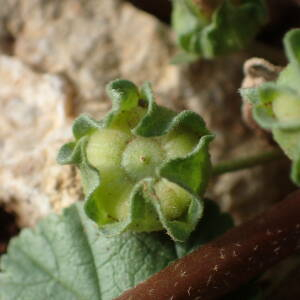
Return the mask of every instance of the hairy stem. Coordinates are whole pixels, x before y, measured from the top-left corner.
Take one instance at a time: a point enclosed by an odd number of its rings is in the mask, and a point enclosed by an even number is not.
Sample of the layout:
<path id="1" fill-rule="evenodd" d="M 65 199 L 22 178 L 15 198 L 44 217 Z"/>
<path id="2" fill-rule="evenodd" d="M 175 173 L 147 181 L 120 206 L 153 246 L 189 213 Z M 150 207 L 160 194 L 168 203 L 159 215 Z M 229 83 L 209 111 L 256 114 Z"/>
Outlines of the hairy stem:
<path id="1" fill-rule="evenodd" d="M 189 299 L 218 299 L 254 278 L 281 260 L 299 250 L 300 232 L 300 189 L 256 218 L 232 229 L 213 241 L 201 247 L 190 254 L 178 260 L 135 287 L 123 293 L 117 300 L 141 299 L 146 300 L 163 300 L 170 299 L 174 300 Z"/>
<path id="2" fill-rule="evenodd" d="M 216 164 L 213 168 L 213 175 L 220 175 L 225 173 L 237 171 L 253 167 L 255 166 L 264 164 L 284 157 L 285 156 L 283 152 L 279 149 L 275 149 L 269 151 L 242 158 L 235 159 L 230 161 L 226 161 Z"/>

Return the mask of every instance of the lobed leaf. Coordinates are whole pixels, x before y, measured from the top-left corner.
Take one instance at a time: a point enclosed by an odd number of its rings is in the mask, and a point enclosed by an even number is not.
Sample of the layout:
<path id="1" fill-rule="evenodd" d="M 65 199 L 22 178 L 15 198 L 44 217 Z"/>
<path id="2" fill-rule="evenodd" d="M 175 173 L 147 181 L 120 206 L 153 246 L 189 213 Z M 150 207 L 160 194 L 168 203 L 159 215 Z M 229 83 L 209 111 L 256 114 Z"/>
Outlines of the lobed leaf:
<path id="1" fill-rule="evenodd" d="M 177 258 L 172 241 L 157 233 L 143 234 L 128 233 L 115 237 L 106 237 L 98 232 L 97 228 L 86 216 L 82 208 L 82 203 L 77 203 L 64 211 L 62 216 L 51 215 L 38 224 L 35 229 L 24 229 L 18 237 L 12 240 L 8 249 L 8 253 L 1 258 L 0 289 L 0 298 L 10 300 L 39 300 L 44 299 L 67 300 L 110 300 L 118 296 L 125 290 L 134 286 L 165 267 Z"/>
<path id="2" fill-rule="evenodd" d="M 165 235 L 157 233 L 124 233 L 115 237 L 107 237 L 99 233 L 94 223 L 89 220 L 84 212 L 82 203 L 77 203 L 64 210 L 62 215 L 49 215 L 33 229 L 24 229 L 19 236 L 13 239 L 9 245 L 7 254 L 2 257 L 0 263 L 1 268 L 0 277 L 0 299 L 19 300 L 37 300 L 44 299 L 67 300 L 110 300 L 118 296 L 124 291 L 134 286 L 165 267 L 176 259 L 194 250 L 224 232 L 232 226 L 232 220 L 229 215 L 222 213 L 212 201 L 207 200 L 206 214 L 197 227 L 197 229 L 186 243 L 175 243 Z"/>

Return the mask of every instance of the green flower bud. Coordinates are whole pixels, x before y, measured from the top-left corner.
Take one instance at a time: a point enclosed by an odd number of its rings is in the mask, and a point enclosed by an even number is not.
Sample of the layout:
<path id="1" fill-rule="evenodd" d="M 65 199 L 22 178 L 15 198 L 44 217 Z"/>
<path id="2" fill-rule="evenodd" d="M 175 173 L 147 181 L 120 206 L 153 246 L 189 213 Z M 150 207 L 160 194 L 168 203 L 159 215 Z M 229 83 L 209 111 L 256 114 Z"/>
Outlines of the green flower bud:
<path id="1" fill-rule="evenodd" d="M 178 36 L 178 42 L 185 54 L 181 54 L 173 60 L 176 62 L 193 61 L 199 57 L 209 58 L 230 53 L 245 48 L 248 44 L 255 36 L 260 27 L 265 23 L 267 16 L 267 11 L 263 0 L 245 0 L 241 1 L 227 0 L 173 0 L 172 25 Z"/>
<path id="2" fill-rule="evenodd" d="M 292 172 L 292 178 L 295 183 L 300 185 L 300 89 L 299 85 L 300 77 L 300 29 L 295 29 L 287 33 L 284 39 L 285 50 L 289 60 L 289 64 L 280 74 L 276 82 L 265 83 L 257 88 L 242 91 L 242 93 L 253 105 L 253 115 L 258 124 L 264 128 L 271 130 L 274 138 L 289 158 L 293 161 Z"/>
<path id="3" fill-rule="evenodd" d="M 84 191 L 86 197 L 85 212 L 98 224 L 101 231 L 107 234 L 115 234 L 128 230 L 140 232 L 145 231 L 167 230 L 168 234 L 175 240 L 184 241 L 193 230 L 202 215 L 203 207 L 201 196 L 204 192 L 210 173 L 210 162 L 208 150 L 208 146 L 213 137 L 207 129 L 201 117 L 190 111 L 185 111 L 178 114 L 166 108 L 156 105 L 149 84 L 145 84 L 140 91 L 133 83 L 125 80 L 115 80 L 108 85 L 107 91 L 113 102 L 112 109 L 103 120 L 98 122 L 89 117 L 84 115 L 75 120 L 73 131 L 76 141 L 65 145 L 61 149 L 58 156 L 58 161 L 63 164 L 72 163 L 77 164 L 81 172 Z"/>

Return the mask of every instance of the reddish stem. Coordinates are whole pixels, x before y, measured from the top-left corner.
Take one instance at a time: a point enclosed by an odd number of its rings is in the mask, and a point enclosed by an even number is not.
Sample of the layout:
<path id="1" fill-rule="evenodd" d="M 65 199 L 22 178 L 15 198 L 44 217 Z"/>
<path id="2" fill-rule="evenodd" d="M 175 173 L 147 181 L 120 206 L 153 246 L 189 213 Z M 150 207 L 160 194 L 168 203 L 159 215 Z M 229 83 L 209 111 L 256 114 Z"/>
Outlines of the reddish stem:
<path id="1" fill-rule="evenodd" d="M 153 299 L 158 300 L 199 299 L 215 299 L 239 287 L 300 248 L 300 189 L 261 215 L 248 222 L 230 230 L 220 237 L 190 254 L 176 261 L 169 266 L 142 283 L 122 294 L 117 300 Z"/>

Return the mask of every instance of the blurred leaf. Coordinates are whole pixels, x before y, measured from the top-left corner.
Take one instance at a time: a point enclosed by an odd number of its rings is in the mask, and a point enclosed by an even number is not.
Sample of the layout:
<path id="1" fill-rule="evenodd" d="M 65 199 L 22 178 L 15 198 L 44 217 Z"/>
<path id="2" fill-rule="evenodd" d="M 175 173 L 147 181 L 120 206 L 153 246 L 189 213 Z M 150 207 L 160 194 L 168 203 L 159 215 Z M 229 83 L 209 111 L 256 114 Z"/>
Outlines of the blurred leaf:
<path id="1" fill-rule="evenodd" d="M 179 46 L 191 57 L 201 57 L 210 59 L 220 55 L 224 55 L 245 48 L 255 36 L 262 25 L 266 22 L 267 14 L 266 7 L 263 0 L 245 0 L 238 4 L 233 4 L 231 0 L 220 1 L 219 5 L 212 13 L 205 11 L 208 9 L 198 1 L 188 0 L 173 0 L 172 25 L 177 35 Z M 174 59 L 177 63 L 184 62 L 189 62 L 189 60 L 179 57 Z"/>

